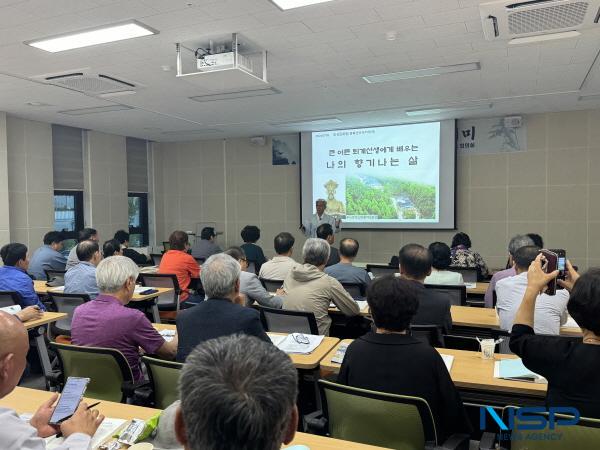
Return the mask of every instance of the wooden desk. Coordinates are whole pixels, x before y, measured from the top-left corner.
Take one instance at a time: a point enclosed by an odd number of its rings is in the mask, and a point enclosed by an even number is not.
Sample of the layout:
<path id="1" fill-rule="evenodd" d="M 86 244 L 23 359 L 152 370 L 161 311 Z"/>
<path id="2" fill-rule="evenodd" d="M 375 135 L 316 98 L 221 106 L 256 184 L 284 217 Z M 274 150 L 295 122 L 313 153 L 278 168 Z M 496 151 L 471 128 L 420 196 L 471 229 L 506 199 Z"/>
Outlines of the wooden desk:
<path id="1" fill-rule="evenodd" d="M 494 362 L 501 359 L 511 359 L 518 358 L 514 355 L 507 355 L 495 354 L 495 360 L 486 360 L 482 359 L 479 352 L 449 349 L 437 349 L 440 354 L 454 355 L 454 359 L 450 373 L 453 381 L 458 388 L 462 388 L 480 391 L 499 392 L 539 397 L 545 397 L 547 385 L 534 383 L 512 381 L 493 378 Z M 343 343 L 349 344 L 353 340 L 344 340 L 337 345 L 329 352 L 321 362 L 321 369 L 332 372 L 338 373 L 341 365 L 331 361 L 339 345 Z"/>
<path id="2" fill-rule="evenodd" d="M 32 320 L 22 323 L 28 331 L 29 330 L 39 326 L 47 324 L 66 318 L 69 315 L 65 313 L 49 312 L 44 312 L 42 317 L 40 319 Z"/>
<path id="3" fill-rule="evenodd" d="M 328 353 L 331 349 L 339 343 L 339 339 L 326 336 L 318 347 L 312 353 L 307 355 L 295 354 L 291 354 L 289 355 L 294 365 L 298 369 L 309 370 L 318 368 L 321 361 Z M 166 330 L 176 330 L 176 326 L 172 324 L 160 324 L 154 323 L 153 325 L 155 329 L 159 331 Z M 269 333 L 267 334 L 284 335 L 281 333 Z"/>
<path id="4" fill-rule="evenodd" d="M 489 286 L 489 282 L 478 282 L 474 288 L 467 288 L 467 295 L 484 296 Z"/>
<path id="5" fill-rule="evenodd" d="M 0 406 L 10 408 L 17 411 L 17 413 L 34 413 L 40 405 L 49 398 L 52 393 L 46 391 L 17 387 L 12 393 L 0 400 Z M 350 450 L 384 450 L 380 447 L 377 447 L 302 433 L 296 433 L 296 437 L 290 445 L 305 445 L 309 446 L 311 450 L 337 450 L 341 449 Z M 99 405 L 94 408 L 107 417 L 129 420 L 134 418 L 147 420 L 161 411 L 157 409 L 137 406 L 106 401 L 102 401 Z M 85 401 L 89 404 L 95 403 L 97 400 L 86 398 Z"/>
<path id="6" fill-rule="evenodd" d="M 451 306 L 451 312 L 453 325 L 456 326 L 476 328 L 499 329 L 499 320 L 494 308 L 482 308 L 463 306 Z M 566 336 L 581 336 L 582 334 L 581 329 L 577 327 L 560 327 L 560 334 Z"/>

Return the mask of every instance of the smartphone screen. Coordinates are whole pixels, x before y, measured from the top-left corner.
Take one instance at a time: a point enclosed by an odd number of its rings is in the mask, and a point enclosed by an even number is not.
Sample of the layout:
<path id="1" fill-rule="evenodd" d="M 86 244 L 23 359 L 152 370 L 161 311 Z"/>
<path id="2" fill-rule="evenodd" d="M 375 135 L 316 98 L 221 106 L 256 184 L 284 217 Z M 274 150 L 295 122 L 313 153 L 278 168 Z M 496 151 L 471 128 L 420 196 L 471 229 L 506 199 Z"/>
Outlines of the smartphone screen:
<path id="1" fill-rule="evenodd" d="M 89 378 L 69 377 L 65 385 L 57 404 L 49 421 L 49 424 L 56 425 L 71 417 L 77 409 L 90 380 Z"/>
<path id="2" fill-rule="evenodd" d="M 562 249 L 552 249 L 551 251 L 557 254 L 557 269 L 560 273 L 559 272 L 558 278 L 563 280 L 565 279 L 566 271 L 566 251 Z"/>
<path id="3" fill-rule="evenodd" d="M 543 249 L 541 251 L 546 261 L 544 268 L 546 273 L 550 273 L 555 271 L 558 267 L 559 261 L 558 255 L 554 251 L 550 250 Z M 556 295 L 556 279 L 554 279 L 547 284 L 546 294 L 551 295 Z"/>

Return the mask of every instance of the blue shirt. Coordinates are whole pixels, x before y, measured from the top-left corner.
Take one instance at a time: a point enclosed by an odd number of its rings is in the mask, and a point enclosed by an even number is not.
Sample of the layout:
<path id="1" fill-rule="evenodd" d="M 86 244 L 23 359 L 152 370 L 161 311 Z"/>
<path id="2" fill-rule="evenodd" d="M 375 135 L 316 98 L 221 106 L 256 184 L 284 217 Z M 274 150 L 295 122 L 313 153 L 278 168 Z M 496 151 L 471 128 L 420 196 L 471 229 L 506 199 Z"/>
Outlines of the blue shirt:
<path id="1" fill-rule="evenodd" d="M 16 291 L 21 295 L 22 301 L 19 305 L 23 308 L 36 305 L 40 307 L 41 310 L 45 311 L 45 307 L 40 301 L 34 289 L 33 281 L 24 270 L 13 266 L 4 266 L 0 268 L 0 291 Z"/>
<path id="2" fill-rule="evenodd" d="M 370 284 L 371 280 L 365 269 L 354 266 L 351 264 L 339 262 L 324 269 L 325 273 L 337 279 L 341 283 L 350 283 L 361 284 L 366 287 Z"/>
<path id="3" fill-rule="evenodd" d="M 65 256 L 48 245 L 44 245 L 36 250 L 31 258 L 28 272 L 38 280 L 46 280 L 45 270 L 65 270 L 65 267 L 67 260 Z"/>
<path id="4" fill-rule="evenodd" d="M 86 262 L 81 262 L 67 270 L 65 277 L 65 282 L 64 293 L 88 294 L 92 300 L 99 294 L 99 291 L 96 280 L 96 268 L 92 263 L 85 261 Z"/>

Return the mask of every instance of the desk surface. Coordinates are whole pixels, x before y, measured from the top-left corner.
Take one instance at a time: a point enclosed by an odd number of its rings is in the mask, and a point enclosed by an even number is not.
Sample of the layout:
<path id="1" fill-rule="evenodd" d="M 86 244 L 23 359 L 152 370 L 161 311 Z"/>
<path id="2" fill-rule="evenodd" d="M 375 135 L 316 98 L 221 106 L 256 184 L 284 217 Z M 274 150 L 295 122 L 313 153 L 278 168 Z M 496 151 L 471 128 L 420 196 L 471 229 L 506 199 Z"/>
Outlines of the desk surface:
<path id="1" fill-rule="evenodd" d="M 43 325 L 54 322 L 67 317 L 68 316 L 66 313 L 48 312 L 44 312 L 42 318 L 25 322 L 23 324 L 27 330 Z"/>
<path id="2" fill-rule="evenodd" d="M 467 295 L 484 295 L 489 287 L 489 283 L 487 282 L 478 282 L 474 288 L 467 288 Z"/>
<path id="3" fill-rule="evenodd" d="M 173 292 L 173 288 L 163 288 L 159 287 L 153 288 L 148 287 L 148 289 L 154 289 L 159 292 L 147 295 L 142 295 L 134 293 L 133 297 L 131 301 L 143 301 L 152 299 L 166 293 Z M 34 280 L 34 287 L 35 291 L 38 295 L 42 294 L 46 294 L 54 288 L 46 286 L 46 281 L 42 280 Z"/>
<path id="4" fill-rule="evenodd" d="M 454 355 L 454 360 L 451 369 L 450 374 L 456 386 L 460 388 L 465 388 L 496 392 L 507 392 L 515 394 L 530 395 L 540 397 L 544 397 L 546 393 L 547 385 L 527 382 L 522 382 L 499 379 L 493 377 L 494 367 L 494 362 L 501 359 L 511 359 L 517 357 L 514 355 L 507 355 L 495 354 L 495 360 L 486 360 L 482 359 L 479 352 L 449 349 L 437 349 L 441 354 Z M 341 365 L 331 361 L 339 345 L 352 342 L 352 340 L 344 340 L 337 345 L 325 357 L 321 362 L 321 369 L 338 373 Z"/>
<path id="5" fill-rule="evenodd" d="M 7 407 L 15 410 L 19 413 L 35 412 L 41 403 L 48 399 L 51 393 L 44 391 L 25 388 L 17 387 L 11 394 L 0 400 L 0 406 Z M 376 447 L 301 433 L 297 433 L 295 439 L 290 445 L 307 445 L 313 450 L 337 450 L 341 449 L 356 450 L 381 450 L 381 447 Z M 158 413 L 160 410 L 144 407 L 105 401 L 103 401 L 95 408 L 107 417 L 114 418 L 118 418 L 128 420 L 134 418 L 146 420 Z M 97 402 L 92 399 L 85 399 L 88 404 Z"/>
<path id="6" fill-rule="evenodd" d="M 307 355 L 295 354 L 291 354 L 289 355 L 294 365 L 298 369 L 316 369 L 321 361 L 333 347 L 339 343 L 339 339 L 326 336 L 318 347 L 312 353 Z M 176 330 L 176 326 L 171 324 L 153 324 L 154 328 L 159 331 L 164 330 Z M 282 334 L 280 333 L 272 333 L 275 334 Z"/>
<path id="7" fill-rule="evenodd" d="M 499 320 L 494 308 L 483 308 L 463 306 L 451 306 L 451 312 L 453 325 L 457 326 L 483 328 L 494 329 L 499 329 Z M 576 327 L 561 327 L 560 332 L 561 335 L 570 336 L 581 336 L 582 333 L 580 328 Z"/>

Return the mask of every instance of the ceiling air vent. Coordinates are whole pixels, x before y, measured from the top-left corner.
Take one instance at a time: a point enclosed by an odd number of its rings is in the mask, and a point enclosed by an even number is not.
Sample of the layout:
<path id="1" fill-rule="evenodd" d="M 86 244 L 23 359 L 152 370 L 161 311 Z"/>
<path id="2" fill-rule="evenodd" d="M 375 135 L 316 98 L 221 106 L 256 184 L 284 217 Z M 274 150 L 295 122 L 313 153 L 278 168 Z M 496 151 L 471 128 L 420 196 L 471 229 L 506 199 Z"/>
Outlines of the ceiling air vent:
<path id="1" fill-rule="evenodd" d="M 576 36 L 578 31 L 596 26 L 600 17 L 600 0 L 537 0 L 517 2 L 513 0 L 501 0 L 492 2 L 480 4 L 480 12 L 485 36 L 487 40 L 512 40 L 526 42 L 531 42 L 556 38 Z"/>
<path id="2" fill-rule="evenodd" d="M 95 95 L 108 94 L 134 90 L 140 87 L 140 86 L 132 82 L 121 79 L 111 75 L 95 73 L 89 70 L 74 70 L 66 73 L 52 74 L 47 74 L 34 77 L 34 79 L 50 84 L 59 86 L 85 93 Z"/>

